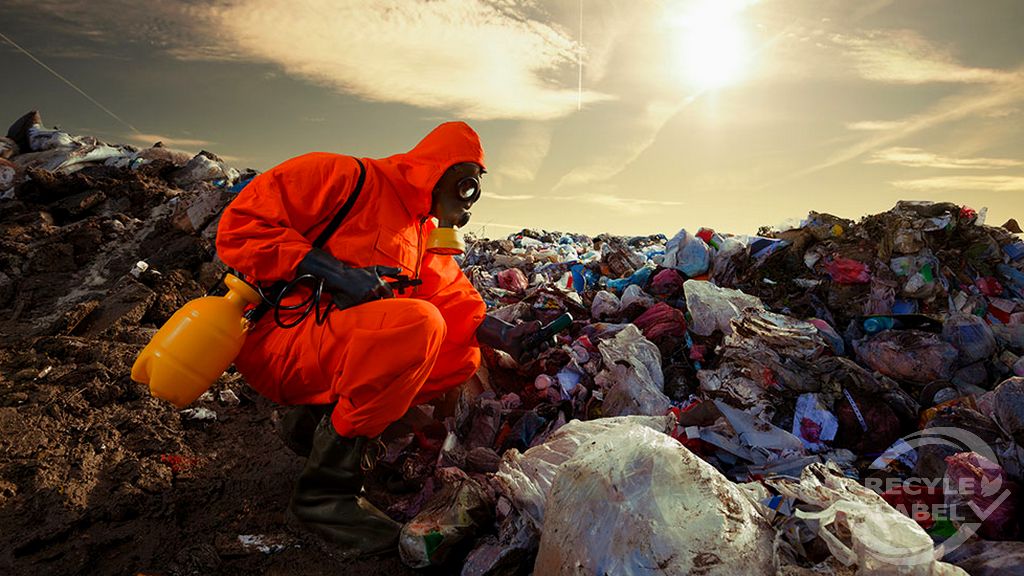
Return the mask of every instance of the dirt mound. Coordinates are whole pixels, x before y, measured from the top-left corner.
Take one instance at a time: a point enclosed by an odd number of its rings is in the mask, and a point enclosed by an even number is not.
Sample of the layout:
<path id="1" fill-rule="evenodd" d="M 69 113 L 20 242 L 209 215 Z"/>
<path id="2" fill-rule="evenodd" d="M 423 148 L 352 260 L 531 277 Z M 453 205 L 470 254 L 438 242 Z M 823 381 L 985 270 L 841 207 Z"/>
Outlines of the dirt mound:
<path id="1" fill-rule="evenodd" d="M 195 407 L 199 413 L 182 412 L 155 398 L 128 376 L 135 357 L 157 328 L 182 304 L 216 286 L 224 267 L 215 261 L 212 241 L 219 212 L 233 195 L 226 182 L 181 179 L 183 166 L 165 157 L 129 166 L 92 163 L 57 172 L 19 165 L 16 191 L 0 202 L 0 321 L 0 526 L 0 574 L 409 574 L 397 556 L 354 564 L 336 563 L 315 544 L 285 528 L 284 515 L 293 482 L 304 462 L 281 443 L 275 430 L 276 408 L 249 390 L 238 374 L 226 374 Z M 143 158 L 146 150 L 124 153 Z"/>

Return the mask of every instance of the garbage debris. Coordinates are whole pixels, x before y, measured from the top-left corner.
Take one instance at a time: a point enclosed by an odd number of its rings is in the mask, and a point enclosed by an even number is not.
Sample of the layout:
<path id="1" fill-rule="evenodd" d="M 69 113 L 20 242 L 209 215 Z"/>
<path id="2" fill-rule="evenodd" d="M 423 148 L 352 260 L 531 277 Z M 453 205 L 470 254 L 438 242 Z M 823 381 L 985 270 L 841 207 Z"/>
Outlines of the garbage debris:
<path id="1" fill-rule="evenodd" d="M 272 554 L 280 552 L 290 545 L 286 542 L 279 542 L 280 538 L 273 538 L 262 535 L 239 535 L 237 538 L 242 547 L 246 549 L 253 548 L 264 554 Z"/>
<path id="2" fill-rule="evenodd" d="M 946 554 L 942 560 L 956 565 L 973 576 L 1024 576 L 1024 542 L 1010 542 L 977 540 L 963 545 Z"/>
<path id="3" fill-rule="evenodd" d="M 1018 540 L 1020 533 L 1020 518 L 1018 504 L 1018 488 L 1010 483 L 1003 469 L 997 464 L 974 452 L 963 452 L 946 458 L 947 465 L 946 476 L 947 486 L 956 487 L 946 492 L 945 502 L 954 525 L 958 527 L 964 524 L 976 524 L 978 534 L 989 540 Z"/>
<path id="4" fill-rule="evenodd" d="M 957 529 L 932 492 L 914 494 L 902 487 L 871 493 L 865 486 L 876 479 L 998 478 L 1010 487 L 1024 481 L 1024 242 L 1011 221 L 1001 228 L 985 225 L 983 212 L 953 203 L 899 202 L 892 209 L 854 221 L 816 212 L 781 229 L 764 228 L 752 236 L 710 229 L 620 238 L 525 229 L 502 239 L 470 238 L 460 264 L 493 313 L 508 322 L 553 320 L 567 312 L 576 319 L 536 361 L 523 365 L 484 346 L 482 368 L 458 394 L 414 409 L 388 432 L 367 482 L 367 498 L 407 525 L 400 561 L 444 571 L 496 576 L 574 563 L 597 570 L 630 562 L 615 545 L 594 540 L 616 534 L 629 543 L 636 513 L 659 509 L 663 481 L 631 485 L 633 498 L 615 502 L 597 473 L 622 474 L 621 465 L 660 454 L 655 471 L 708 479 L 707 491 L 672 480 L 708 523 L 747 522 L 699 551 L 683 519 L 644 543 L 670 542 L 694 553 L 670 558 L 651 547 L 651 556 L 681 570 L 728 571 L 736 555 L 795 571 L 858 566 L 864 571 L 897 570 L 874 555 L 886 540 L 914 553 L 908 573 L 951 573 L 922 555 Z M 250 392 L 231 369 L 221 375 L 203 405 L 180 413 L 123 379 L 139 350 L 183 303 L 217 289 L 225 270 L 212 249 L 220 212 L 256 173 L 234 169 L 211 152 L 185 153 L 156 144 L 141 149 L 47 127 L 37 112 L 16 120 L 0 143 L 0 305 L 11 312 L 1 320 L 0 434 L 8 460 L 0 460 L 0 523 L 11 528 L 1 555 L 45 572 L 52 557 L 87 558 L 89 546 L 102 546 L 120 559 L 142 554 L 170 566 L 174 552 L 215 533 L 168 527 L 158 548 L 132 548 L 108 529 L 111 521 L 166 525 L 166 509 L 208 511 L 219 520 L 249 509 L 263 534 L 280 534 L 280 486 L 294 479 L 294 459 L 275 433 L 275 407 Z M 964 447 L 907 444 L 911 432 L 944 429 L 968 430 L 993 450 L 987 464 L 964 454 Z M 955 564 L 995 570 L 1000 564 L 987 539 L 1014 534 L 1006 502 L 973 545 L 979 557 L 957 557 Z M 263 565 L 226 566 L 245 553 L 235 531 L 196 572 L 254 571 Z M 584 535 L 580 521 L 546 532 L 550 512 L 567 519 L 585 506 L 607 519 L 608 533 Z M 628 422 L 648 427 L 626 443 L 596 437 Z M 759 546 L 766 534 L 778 540 L 777 554 L 739 554 Z M 312 549 L 289 545 L 275 556 L 319 558 Z M 602 496 L 574 504 L 575 482 Z M 112 571 L 136 570 L 136 564 L 118 560 Z"/>
<path id="5" fill-rule="evenodd" d="M 1015 440 L 1017 444 L 1024 446 L 1024 377 L 1013 377 L 999 384 L 995 389 L 992 401 L 992 417 L 1003 432 Z"/>
<path id="6" fill-rule="evenodd" d="M 417 516 L 405 524 L 402 528 L 399 540 L 399 549 L 403 562 L 414 568 L 443 565 L 452 551 L 460 545 L 464 545 L 492 520 L 494 503 L 486 489 L 460 471 L 454 469 L 446 474 L 448 483 Z"/>

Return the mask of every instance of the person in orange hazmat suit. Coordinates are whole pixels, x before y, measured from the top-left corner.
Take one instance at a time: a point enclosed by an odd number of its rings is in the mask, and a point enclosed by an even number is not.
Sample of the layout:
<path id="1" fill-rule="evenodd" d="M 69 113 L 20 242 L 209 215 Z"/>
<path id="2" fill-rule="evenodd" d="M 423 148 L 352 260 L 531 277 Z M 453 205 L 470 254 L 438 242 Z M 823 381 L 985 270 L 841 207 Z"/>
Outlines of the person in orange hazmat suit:
<path id="1" fill-rule="evenodd" d="M 309 455 L 289 503 L 290 520 L 315 533 L 346 555 L 365 555 L 394 550 L 400 526 L 360 496 L 363 483 L 361 463 L 368 442 L 415 405 L 431 400 L 466 381 L 480 367 L 480 343 L 507 352 L 517 359 L 528 358 L 547 345 L 532 343 L 540 324 L 534 321 L 512 325 L 487 315 L 484 302 L 451 255 L 434 254 L 424 249 L 436 217 L 442 226 L 464 226 L 481 191 L 480 180 L 484 172 L 484 154 L 478 135 L 464 122 L 441 123 L 409 152 L 378 159 L 359 158 L 327 153 L 310 153 L 287 161 L 254 178 L 226 208 L 219 223 L 216 245 L 221 260 L 261 286 L 309 274 L 318 280 L 330 303 L 315 302 L 318 321 L 308 317 L 288 328 L 268 316 L 255 322 L 234 364 L 254 389 L 277 404 L 302 406 L 295 418 L 315 423 L 308 437 L 295 439 L 292 448 Z M 359 187 L 359 191 L 340 224 L 319 249 L 312 243 Z M 389 280 L 403 275 L 421 283 L 397 294 Z"/>

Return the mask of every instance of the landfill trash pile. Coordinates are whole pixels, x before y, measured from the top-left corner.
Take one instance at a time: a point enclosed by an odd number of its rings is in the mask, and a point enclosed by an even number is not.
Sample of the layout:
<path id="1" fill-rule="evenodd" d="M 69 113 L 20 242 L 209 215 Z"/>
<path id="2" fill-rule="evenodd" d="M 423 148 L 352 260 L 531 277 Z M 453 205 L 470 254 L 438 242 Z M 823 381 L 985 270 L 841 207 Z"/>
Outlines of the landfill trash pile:
<path id="1" fill-rule="evenodd" d="M 286 502 L 301 465 L 274 432 L 283 409 L 257 396 L 232 369 L 186 411 L 155 399 L 127 376 L 135 355 L 177 307 L 216 288 L 225 269 L 212 250 L 218 214 L 254 174 L 237 172 L 206 151 L 194 157 L 157 146 L 139 150 L 45 128 L 38 116 L 26 115 L 0 142 L 0 303 L 8 312 L 0 323 L 0 523 L 6 526 L 0 568 L 4 573 L 73 573 L 86 564 L 110 573 L 149 571 L 164 573 L 263 572 L 297 574 L 333 566 L 348 574 L 407 574 L 424 567 L 463 575 L 550 574 L 812 574 L 1024 574 L 1020 490 L 1024 473 L 1024 246 L 1012 221 L 1001 227 L 985 225 L 983 212 L 950 203 L 899 202 L 892 210 L 853 221 L 813 212 L 797 226 L 745 236 L 704 229 L 667 236 L 614 237 L 525 230 L 502 239 L 468 238 L 462 266 L 494 314 L 508 321 L 551 321 L 568 311 L 576 320 L 543 355 L 525 365 L 485 347 L 483 368 L 455 394 L 412 410 L 385 432 L 366 496 L 405 525 L 395 557 L 340 566 L 283 524 Z"/>

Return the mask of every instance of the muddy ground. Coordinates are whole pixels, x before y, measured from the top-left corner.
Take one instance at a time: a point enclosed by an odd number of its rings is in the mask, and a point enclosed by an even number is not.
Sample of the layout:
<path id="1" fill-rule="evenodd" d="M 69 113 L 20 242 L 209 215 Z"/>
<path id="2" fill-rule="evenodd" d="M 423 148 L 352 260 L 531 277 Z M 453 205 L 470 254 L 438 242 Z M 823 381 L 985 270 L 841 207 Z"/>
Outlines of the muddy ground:
<path id="1" fill-rule="evenodd" d="M 227 374 L 215 385 L 210 398 L 194 404 L 216 412 L 216 420 L 191 420 L 168 403 L 152 398 L 145 387 L 130 381 L 130 367 L 151 334 L 177 307 L 216 284 L 221 270 L 213 261 L 214 218 L 195 217 L 197 203 L 210 198 L 210 190 L 169 191 L 159 165 L 137 173 L 94 170 L 60 178 L 39 174 L 19 192 L 18 200 L 0 200 L 0 436 L 0 574 L 277 574 L 403 575 L 415 573 L 402 565 L 397 555 L 359 562 L 340 562 L 285 526 L 284 514 L 292 485 L 304 462 L 285 447 L 276 434 L 277 408 L 251 391 L 238 374 Z M 137 277 L 130 272 L 139 259 L 146 259 L 151 269 Z"/>

